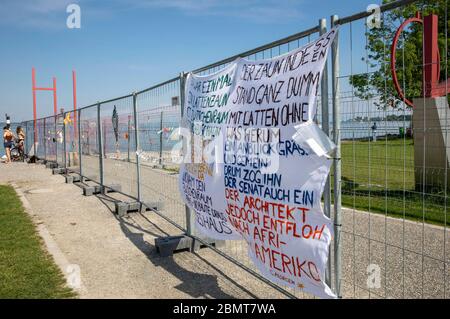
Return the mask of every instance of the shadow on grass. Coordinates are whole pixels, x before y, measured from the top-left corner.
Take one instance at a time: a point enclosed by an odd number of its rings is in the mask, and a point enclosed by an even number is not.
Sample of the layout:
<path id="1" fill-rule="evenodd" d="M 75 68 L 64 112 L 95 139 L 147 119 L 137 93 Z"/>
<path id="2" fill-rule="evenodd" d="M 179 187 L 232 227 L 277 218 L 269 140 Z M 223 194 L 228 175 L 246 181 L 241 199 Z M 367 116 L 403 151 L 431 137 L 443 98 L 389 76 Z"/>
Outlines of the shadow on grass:
<path id="1" fill-rule="evenodd" d="M 440 225 L 450 225 L 450 216 L 447 216 L 447 211 L 450 206 L 450 199 L 442 194 L 430 194 L 418 192 L 414 190 L 399 190 L 377 189 L 368 189 L 346 188 L 342 188 L 342 204 L 343 206 L 376 213 L 386 214 L 393 217 L 410 219 L 415 221 L 424 222 Z"/>
<path id="2" fill-rule="evenodd" d="M 444 225 L 450 225 L 450 216 L 447 216 L 448 207 L 450 207 L 450 198 L 442 191 L 427 192 L 413 189 L 388 189 L 375 185 L 368 187 L 368 185 L 361 185 L 349 178 L 343 176 L 341 185 L 342 193 L 342 204 L 344 207 L 388 215 L 392 217 L 404 218 L 420 222 L 425 222 L 443 226 Z"/>

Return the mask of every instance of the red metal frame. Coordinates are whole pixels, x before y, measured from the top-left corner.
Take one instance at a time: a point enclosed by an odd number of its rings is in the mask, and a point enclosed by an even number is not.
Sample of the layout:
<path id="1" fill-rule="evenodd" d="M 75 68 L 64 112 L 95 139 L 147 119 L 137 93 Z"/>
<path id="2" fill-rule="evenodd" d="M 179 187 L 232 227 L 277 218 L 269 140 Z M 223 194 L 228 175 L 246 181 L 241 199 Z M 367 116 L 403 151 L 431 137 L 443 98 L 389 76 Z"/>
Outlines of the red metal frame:
<path id="1" fill-rule="evenodd" d="M 35 86 L 36 88 L 35 74 L 35 70 L 36 69 L 32 68 L 32 86 L 33 104 L 33 111 L 34 129 L 34 145 L 36 142 L 37 137 L 36 122 L 37 115 L 36 112 L 36 93 Z"/>
<path id="2" fill-rule="evenodd" d="M 37 135 L 36 125 L 37 115 L 37 106 L 36 91 L 53 91 L 54 116 L 55 115 L 56 117 L 57 111 L 57 92 L 56 81 L 56 77 L 53 77 L 53 87 L 49 88 L 41 87 L 37 87 L 36 84 L 36 72 L 34 66 L 32 69 L 32 83 L 33 105 L 33 109 L 34 131 L 34 142 L 36 145 Z"/>
<path id="3" fill-rule="evenodd" d="M 405 97 L 404 93 L 399 84 L 396 72 L 396 51 L 398 40 L 404 28 L 411 23 L 418 23 L 423 24 L 424 31 L 423 32 L 423 55 L 423 90 L 422 95 L 425 97 L 436 97 L 443 96 L 450 92 L 447 83 L 450 82 L 450 79 L 439 83 L 440 75 L 440 57 L 438 43 L 438 16 L 433 14 L 427 16 L 422 19 L 420 13 L 418 11 L 414 18 L 410 18 L 403 22 L 398 29 L 394 37 L 391 49 L 391 69 L 394 86 L 401 100 L 403 100 L 409 106 L 414 107 L 413 103 Z"/>
<path id="4" fill-rule="evenodd" d="M 34 66 L 32 69 L 32 84 L 33 106 L 34 133 L 34 143 L 36 143 L 37 137 L 36 123 L 37 117 L 37 104 L 36 91 L 53 91 L 53 101 L 54 115 L 56 116 L 58 112 L 57 109 L 57 84 L 56 77 L 53 77 L 53 87 L 48 88 L 44 87 L 36 87 L 36 72 Z M 78 133 L 77 130 L 77 112 L 76 114 L 77 106 L 77 90 L 76 73 L 73 69 L 72 73 L 73 89 L 73 99 L 74 121 L 74 128 L 75 136 L 76 138 Z"/>

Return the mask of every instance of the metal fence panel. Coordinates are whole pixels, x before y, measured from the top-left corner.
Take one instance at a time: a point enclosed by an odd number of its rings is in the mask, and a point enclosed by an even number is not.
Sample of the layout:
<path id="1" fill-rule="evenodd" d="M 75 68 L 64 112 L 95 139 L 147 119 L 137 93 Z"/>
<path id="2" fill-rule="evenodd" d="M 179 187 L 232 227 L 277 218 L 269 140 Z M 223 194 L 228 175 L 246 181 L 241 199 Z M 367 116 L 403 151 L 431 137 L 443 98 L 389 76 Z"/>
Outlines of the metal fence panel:
<path id="1" fill-rule="evenodd" d="M 389 11 L 383 13 L 381 29 L 377 31 L 369 27 L 365 18 L 349 19 L 340 29 L 340 58 L 341 74 L 338 79 L 340 89 L 337 93 L 340 102 L 342 153 L 342 234 L 340 246 L 342 250 L 342 276 L 340 280 L 344 297 L 367 298 L 444 298 L 449 296 L 448 283 L 449 246 L 448 227 L 448 185 L 438 189 L 429 185 L 436 185 L 436 180 L 447 175 L 448 167 L 435 167 L 424 159 L 428 156 L 440 156 L 442 149 L 420 143 L 420 134 L 430 144 L 440 132 L 448 137 L 449 123 L 440 127 L 421 115 L 422 105 L 416 105 L 414 111 L 393 92 L 390 74 L 390 49 L 394 32 L 382 32 L 383 28 L 390 29 Z M 422 71 L 425 65 L 423 61 L 414 66 L 405 59 L 405 46 L 411 44 L 402 37 L 398 49 L 397 68 L 403 90 L 410 93 L 418 80 L 410 81 L 406 72 L 414 72 L 415 67 Z M 447 16 L 447 2 L 427 3 L 428 9 L 435 4 L 434 10 L 441 6 L 440 12 Z M 447 30 L 449 20 L 445 19 L 440 28 Z M 447 55 L 443 55 L 440 63 L 447 65 Z M 449 112 L 448 107 L 440 107 L 442 114 Z M 404 18 L 399 18 L 395 30 Z M 413 123 L 414 117 L 423 119 Z M 441 47 L 442 52 L 449 51 Z M 447 33 L 444 37 L 447 44 Z"/>
<path id="2" fill-rule="evenodd" d="M 64 114 L 59 114 L 56 117 L 55 125 L 56 127 L 55 136 L 56 158 L 57 165 L 64 166 L 64 158 L 65 154 L 64 147 Z"/>
<path id="3" fill-rule="evenodd" d="M 66 113 L 65 118 L 66 118 L 64 139 L 65 143 L 66 159 L 66 165 L 69 171 L 73 172 L 80 173 L 79 150 L 78 124 L 78 112 L 71 111 Z"/>
<path id="4" fill-rule="evenodd" d="M 100 183 L 99 148 L 97 114 L 97 106 L 80 109 L 80 113 L 81 139 L 81 165 L 82 175 L 95 182 Z"/>
<path id="5" fill-rule="evenodd" d="M 134 129 L 135 129 L 133 111 L 133 97 L 130 96 L 110 102 L 101 104 L 100 109 L 102 136 L 103 144 L 102 142 L 104 158 L 103 164 L 104 186 L 110 186 L 114 184 L 119 184 L 122 192 L 132 197 L 137 198 L 137 171 L 135 157 L 134 155 L 136 147 Z"/>
<path id="6" fill-rule="evenodd" d="M 44 158 L 49 161 L 56 162 L 57 160 L 57 145 L 56 141 L 57 135 L 56 124 L 56 120 L 54 116 L 43 119 L 45 124 L 43 128 L 44 130 L 44 137 L 43 146 L 44 154 Z"/>
<path id="7" fill-rule="evenodd" d="M 34 154 L 34 121 L 26 121 L 26 140 L 25 144 L 26 146 L 25 150 L 25 154 L 29 155 L 30 154 Z"/>
<path id="8" fill-rule="evenodd" d="M 179 125 L 181 111 L 179 99 L 180 89 L 180 82 L 178 78 L 159 86 L 137 94 L 137 103 L 138 133 L 140 148 L 139 150 L 142 202 L 158 202 L 162 213 L 185 230 L 186 224 L 184 210 L 184 204 L 178 191 L 178 165 L 172 155 L 172 151 L 177 144 L 180 151 L 180 139 L 174 135 L 176 129 Z"/>
<path id="9" fill-rule="evenodd" d="M 258 60 L 276 57 L 292 50 L 299 48 L 316 39 L 319 35 L 319 27 L 318 27 L 308 33 L 295 38 L 291 38 L 287 41 L 282 43 L 277 43 L 274 45 L 269 45 L 260 50 L 254 50 L 249 54 L 243 54 L 242 57 L 251 60 Z M 226 241 L 221 245 L 217 246 L 217 248 L 220 252 L 224 253 L 240 263 L 249 270 L 256 272 L 258 272 L 248 255 L 247 243 L 243 240 Z M 300 298 L 311 298 L 312 296 L 305 293 L 300 289 L 285 289 L 284 287 L 271 283 L 270 286 L 274 286 L 283 291 L 290 296 L 294 296 Z M 197 74 L 201 75 L 205 75 L 217 72 L 228 65 L 230 62 L 216 64 L 210 67 L 201 68 Z M 205 237 L 194 229 L 193 234 L 201 238 Z M 264 280 L 267 284 L 269 282 Z"/>
<path id="10" fill-rule="evenodd" d="M 46 119 L 39 119 L 37 120 L 36 121 L 36 140 L 37 138 L 36 145 L 36 156 L 39 158 L 45 159 L 46 157 L 46 146 L 47 142 L 46 125 Z"/>

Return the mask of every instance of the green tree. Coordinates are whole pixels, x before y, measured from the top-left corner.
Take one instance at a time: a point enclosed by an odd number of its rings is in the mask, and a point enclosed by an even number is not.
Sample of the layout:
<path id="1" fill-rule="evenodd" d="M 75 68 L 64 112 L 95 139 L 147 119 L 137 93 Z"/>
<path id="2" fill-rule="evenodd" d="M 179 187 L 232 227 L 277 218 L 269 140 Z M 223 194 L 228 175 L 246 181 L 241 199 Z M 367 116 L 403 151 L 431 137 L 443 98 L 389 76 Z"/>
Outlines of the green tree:
<path id="1" fill-rule="evenodd" d="M 447 70 L 450 65 L 448 58 L 449 53 L 447 49 L 450 42 L 446 35 L 449 33 L 448 0 L 421 0 L 409 5 L 383 13 L 381 27 L 368 29 L 366 33 L 367 41 L 367 62 L 375 71 L 351 76 L 350 83 L 355 89 L 356 96 L 363 99 L 371 99 L 376 95 L 380 97 L 380 102 L 376 104 L 380 109 L 391 108 L 399 108 L 402 104 L 394 87 L 390 67 L 390 57 L 391 46 L 394 36 L 400 24 L 408 18 L 414 17 L 416 12 L 421 12 L 422 17 L 432 13 L 439 16 L 439 45 L 441 60 L 441 81 L 448 78 Z M 423 25 L 414 23 L 406 27 L 398 42 L 396 59 L 397 77 L 406 97 L 411 100 L 422 95 L 422 68 L 423 63 L 422 44 Z M 384 5 L 395 0 L 383 0 Z"/>

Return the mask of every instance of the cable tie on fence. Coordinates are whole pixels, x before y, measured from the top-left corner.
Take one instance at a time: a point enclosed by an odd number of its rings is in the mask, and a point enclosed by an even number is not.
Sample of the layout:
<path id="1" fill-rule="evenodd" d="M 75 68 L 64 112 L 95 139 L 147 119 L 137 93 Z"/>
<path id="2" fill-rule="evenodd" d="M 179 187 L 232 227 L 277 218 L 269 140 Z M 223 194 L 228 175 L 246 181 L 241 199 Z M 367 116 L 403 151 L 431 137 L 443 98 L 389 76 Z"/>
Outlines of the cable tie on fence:
<path id="1" fill-rule="evenodd" d="M 342 224 L 338 224 L 334 223 L 334 226 L 341 227 L 342 227 Z"/>

